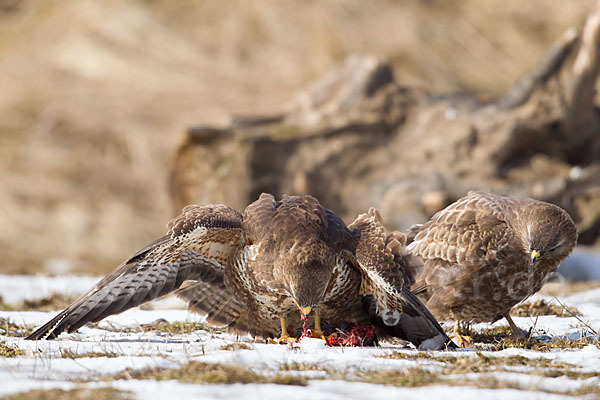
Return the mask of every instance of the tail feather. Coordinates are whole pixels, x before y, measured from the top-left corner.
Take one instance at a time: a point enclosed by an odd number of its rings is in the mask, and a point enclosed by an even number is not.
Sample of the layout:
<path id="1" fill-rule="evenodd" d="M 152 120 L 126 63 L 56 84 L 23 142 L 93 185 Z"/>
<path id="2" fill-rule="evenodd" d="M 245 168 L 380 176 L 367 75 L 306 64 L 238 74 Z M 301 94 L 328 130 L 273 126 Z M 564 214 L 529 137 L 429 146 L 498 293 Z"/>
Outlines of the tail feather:
<path id="1" fill-rule="evenodd" d="M 416 347 L 421 350 L 437 350 L 456 347 L 435 318 L 419 300 L 408 290 L 403 290 L 402 296 L 404 301 L 402 313 L 398 321 L 395 325 L 387 325 L 377 311 L 376 299 L 372 296 L 366 296 L 363 301 L 364 308 L 368 315 L 371 322 L 380 336 L 391 336 L 410 341 Z"/>
<path id="2" fill-rule="evenodd" d="M 206 315 L 207 320 L 210 324 L 220 326 L 227 326 L 232 329 L 239 328 L 237 325 L 241 315 L 243 314 L 244 308 L 235 298 L 229 289 L 223 284 L 210 284 L 202 282 L 197 282 L 176 291 L 175 294 L 182 299 L 188 301 L 188 306 L 191 311 Z"/>

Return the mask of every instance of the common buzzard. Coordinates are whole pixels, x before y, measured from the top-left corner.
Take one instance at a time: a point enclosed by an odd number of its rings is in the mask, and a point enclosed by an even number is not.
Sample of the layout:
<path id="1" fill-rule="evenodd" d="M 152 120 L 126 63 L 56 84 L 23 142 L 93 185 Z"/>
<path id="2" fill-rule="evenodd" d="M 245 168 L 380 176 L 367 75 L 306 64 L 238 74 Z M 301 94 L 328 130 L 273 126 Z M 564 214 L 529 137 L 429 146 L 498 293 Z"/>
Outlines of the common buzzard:
<path id="1" fill-rule="evenodd" d="M 288 339 L 288 331 L 297 332 L 308 315 L 314 316 L 315 331 L 319 336 L 321 319 L 333 326 L 344 323 L 372 324 L 378 337 L 392 336 L 409 340 L 418 348 L 439 349 L 451 342 L 435 319 L 409 289 L 420 261 L 405 251 L 406 236 L 398 232 L 386 233 L 377 210 L 371 209 L 347 227 L 341 219 L 310 196 L 285 196 L 277 202 L 272 195 L 262 194 L 259 199 L 247 207 L 243 215 L 225 205 L 187 206 L 180 215 L 167 225 L 168 233 L 135 254 L 54 318 L 30 335 L 28 339 L 54 338 L 63 331 L 72 332 L 90 321 L 95 322 L 173 291 L 188 302 L 191 309 L 206 315 L 209 323 L 228 327 L 230 331 L 265 337 L 280 335 L 283 340 Z M 188 285 L 178 290 L 186 280 Z"/>
<path id="2" fill-rule="evenodd" d="M 408 250 L 423 259 L 425 266 L 418 274 L 412 291 L 426 300 L 426 305 L 438 319 L 454 318 L 455 323 L 453 336 L 461 337 L 458 332 L 459 320 L 474 322 L 494 322 L 502 317 L 506 318 L 514 335 L 522 335 L 509 315 L 511 307 L 537 292 L 556 271 L 560 262 L 572 251 L 577 239 L 576 227 L 570 216 L 562 209 L 552 204 L 527 198 L 519 199 L 472 191 L 466 196 L 438 212 L 427 223 L 411 227 L 408 234 Z"/>

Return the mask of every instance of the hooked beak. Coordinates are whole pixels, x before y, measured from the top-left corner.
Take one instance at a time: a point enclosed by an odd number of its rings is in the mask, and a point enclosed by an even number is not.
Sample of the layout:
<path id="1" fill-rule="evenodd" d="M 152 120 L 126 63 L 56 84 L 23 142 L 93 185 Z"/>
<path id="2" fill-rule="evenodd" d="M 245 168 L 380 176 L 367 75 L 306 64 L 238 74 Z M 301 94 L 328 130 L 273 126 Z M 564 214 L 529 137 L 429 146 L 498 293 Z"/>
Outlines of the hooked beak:
<path id="1" fill-rule="evenodd" d="M 300 305 L 297 300 L 293 297 L 292 296 L 293 301 L 294 301 L 298 308 L 301 313 L 301 319 L 306 320 L 312 309 L 310 306 L 302 307 Z"/>
<path id="2" fill-rule="evenodd" d="M 532 250 L 530 254 L 530 266 L 533 266 L 535 263 L 541 256 L 540 252 L 536 250 Z"/>

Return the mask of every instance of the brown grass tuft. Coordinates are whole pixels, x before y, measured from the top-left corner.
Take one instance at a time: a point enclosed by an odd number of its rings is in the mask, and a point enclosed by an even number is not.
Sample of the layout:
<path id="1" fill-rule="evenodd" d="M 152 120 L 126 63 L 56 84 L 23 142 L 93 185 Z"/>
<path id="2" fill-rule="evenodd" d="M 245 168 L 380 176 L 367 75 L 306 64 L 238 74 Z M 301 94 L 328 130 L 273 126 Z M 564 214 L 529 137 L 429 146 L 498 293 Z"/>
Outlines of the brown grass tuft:
<path id="1" fill-rule="evenodd" d="M 122 355 L 111 352 L 93 352 L 77 353 L 72 351 L 68 349 L 60 349 L 61 358 L 68 358 L 72 359 L 83 358 L 99 358 L 103 357 L 110 358 L 114 358 Z"/>
<path id="2" fill-rule="evenodd" d="M 558 349 L 580 349 L 590 344 L 600 346 L 600 339 L 596 336 L 584 336 L 578 339 L 570 339 L 562 337 L 552 337 L 550 342 L 540 342 L 533 337 L 525 340 L 513 337 L 509 326 L 497 326 L 478 332 L 471 333 L 471 337 L 476 345 L 483 344 L 482 348 L 486 350 L 497 351 L 509 348 L 520 348 L 543 352 L 547 352 Z"/>
<path id="3" fill-rule="evenodd" d="M 391 370 L 379 371 L 368 371 L 361 377 L 361 381 L 370 383 L 404 387 L 417 387 L 430 385 L 440 381 L 440 375 L 423 369 L 414 368 L 414 369 Z"/>
<path id="4" fill-rule="evenodd" d="M 221 350 L 229 351 L 244 350 L 250 350 L 253 348 L 252 347 L 245 343 L 237 342 L 235 343 L 229 343 L 220 347 Z"/>
<path id="5" fill-rule="evenodd" d="M 24 351 L 19 349 L 14 346 L 11 346 L 6 344 L 2 342 L 0 342 L 0 357 L 3 357 L 8 358 L 20 356 L 25 354 Z"/>
<path id="6" fill-rule="evenodd" d="M 37 311 L 46 312 L 64 309 L 73 302 L 75 298 L 59 293 L 55 293 L 50 296 L 39 299 L 29 300 L 24 300 L 15 304 L 10 304 L 4 303 L 2 298 L 0 295 L 0 310 L 5 311 Z"/>
<path id="7" fill-rule="evenodd" d="M 128 327 L 113 327 L 109 325 L 102 328 L 108 331 L 127 333 L 143 331 L 144 332 L 163 332 L 170 335 L 187 334 L 202 330 L 202 331 L 217 332 L 222 332 L 224 329 L 212 327 L 208 324 L 197 322 L 168 322 L 164 319 L 160 319 L 151 323 L 142 324 L 137 327 L 130 328 Z M 89 326 L 96 327 L 99 325 L 97 324 L 89 324 Z"/>
<path id="8" fill-rule="evenodd" d="M 326 371 L 323 367 L 316 363 L 297 362 L 287 362 L 281 365 L 279 369 L 282 371 Z"/>
<path id="9" fill-rule="evenodd" d="M 33 332 L 33 327 L 28 326 L 18 325 L 12 322 L 8 319 L 0 318 L 0 334 L 9 337 L 25 337 Z"/>
<path id="10" fill-rule="evenodd" d="M 140 370 L 134 370 L 128 369 L 116 374 L 109 378 L 110 380 L 127 379 L 170 380 L 174 379 L 184 383 L 201 384 L 269 383 L 288 385 L 298 385 L 302 386 L 306 385 L 306 378 L 289 375 L 278 374 L 273 376 L 263 376 L 251 371 L 244 367 L 237 365 L 232 365 L 205 363 L 193 361 L 176 369 L 155 368 Z"/>
<path id="11" fill-rule="evenodd" d="M 532 302 L 521 303 L 511 309 L 511 315 L 521 317 L 535 317 L 545 315 L 553 315 L 559 317 L 571 317 L 575 315 L 582 315 L 575 307 L 563 307 L 553 303 L 549 303 L 542 299 Z"/>
<path id="12" fill-rule="evenodd" d="M 163 320 L 159 320 L 152 323 L 146 324 L 142 324 L 141 327 L 145 332 L 151 331 L 155 331 L 164 332 L 172 335 L 179 334 L 188 334 L 197 331 L 201 330 L 206 331 L 213 331 L 214 329 L 208 325 L 204 323 L 194 322 L 172 322 L 170 323 Z"/>
<path id="13" fill-rule="evenodd" d="M 78 388 L 70 390 L 55 389 L 45 390 L 33 390 L 26 392 L 1 397 L 2 400 L 53 400 L 57 399 L 64 400 L 89 400 L 87 399 L 102 400 L 132 399 L 132 396 L 127 392 L 111 388 L 96 388 L 92 389 L 86 388 Z"/>

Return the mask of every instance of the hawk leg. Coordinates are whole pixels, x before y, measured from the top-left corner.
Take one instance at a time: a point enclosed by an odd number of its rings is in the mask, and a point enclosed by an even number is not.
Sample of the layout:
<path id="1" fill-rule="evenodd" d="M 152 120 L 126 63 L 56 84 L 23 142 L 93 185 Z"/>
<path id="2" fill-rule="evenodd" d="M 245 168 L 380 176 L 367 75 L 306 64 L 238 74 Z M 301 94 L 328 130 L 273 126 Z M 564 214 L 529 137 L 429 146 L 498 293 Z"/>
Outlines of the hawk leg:
<path id="1" fill-rule="evenodd" d="M 324 340 L 326 340 L 323 332 L 320 326 L 320 318 L 318 314 L 319 313 L 315 313 L 315 321 L 314 328 L 312 332 L 312 337 L 315 338 L 320 338 Z"/>
<path id="2" fill-rule="evenodd" d="M 284 317 L 280 317 L 281 327 L 281 335 L 277 342 L 281 344 L 285 344 L 293 342 L 297 340 L 296 338 L 289 336 L 286 326 L 286 321 Z"/>
<path id="3" fill-rule="evenodd" d="M 462 335 L 461 335 L 459 331 L 460 325 L 460 317 L 457 313 L 454 318 L 454 326 L 452 334 L 449 337 L 455 341 L 458 346 L 463 348 L 468 346 L 472 344 L 472 340 L 470 336 Z"/>
<path id="4" fill-rule="evenodd" d="M 522 330 L 515 324 L 510 315 L 510 311 L 505 315 L 504 316 L 508 323 L 511 329 L 513 338 L 516 339 L 520 339 L 524 340 L 527 339 L 528 335 L 526 332 Z"/>

